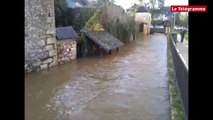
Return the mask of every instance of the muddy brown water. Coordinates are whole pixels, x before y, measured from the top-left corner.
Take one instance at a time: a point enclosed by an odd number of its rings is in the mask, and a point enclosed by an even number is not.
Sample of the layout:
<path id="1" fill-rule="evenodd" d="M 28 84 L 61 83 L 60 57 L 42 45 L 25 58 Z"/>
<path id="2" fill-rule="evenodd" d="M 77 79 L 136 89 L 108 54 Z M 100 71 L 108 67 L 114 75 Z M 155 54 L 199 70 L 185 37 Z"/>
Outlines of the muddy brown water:
<path id="1" fill-rule="evenodd" d="M 113 52 L 112 55 L 107 55 L 101 58 L 97 57 L 87 57 L 75 60 L 70 63 L 52 68 L 51 69 L 25 75 L 25 119 L 28 120 L 170 120 L 170 112 L 169 95 L 167 85 L 167 47 L 166 36 L 162 34 L 156 34 L 143 37 L 124 46 L 119 49 L 119 52 Z"/>

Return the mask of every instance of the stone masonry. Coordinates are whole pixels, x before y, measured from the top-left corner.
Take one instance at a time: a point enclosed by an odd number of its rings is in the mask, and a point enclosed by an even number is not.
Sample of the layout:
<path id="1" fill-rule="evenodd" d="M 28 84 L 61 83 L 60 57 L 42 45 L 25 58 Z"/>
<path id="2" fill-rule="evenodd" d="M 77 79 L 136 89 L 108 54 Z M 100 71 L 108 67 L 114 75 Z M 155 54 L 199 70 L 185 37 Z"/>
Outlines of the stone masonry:
<path id="1" fill-rule="evenodd" d="M 54 1 L 52 0 L 25 0 L 25 72 L 30 72 L 48 68 L 57 65 L 57 49 L 55 35 L 55 28 Z"/>
<path id="2" fill-rule="evenodd" d="M 135 17 L 135 21 L 140 24 L 143 23 L 145 23 L 142 25 L 144 25 L 143 27 L 144 31 L 143 29 L 143 34 L 146 35 L 150 34 L 150 32 L 151 26 L 150 28 L 151 24 L 151 14 L 147 12 L 143 13 L 136 13 Z"/>
<path id="3" fill-rule="evenodd" d="M 74 59 L 76 59 L 77 52 L 76 51 L 76 46 L 77 48 L 76 44 L 77 44 L 75 40 L 60 40 L 56 42 L 58 43 L 57 44 L 58 60 L 58 64 L 63 64 L 70 61 Z"/>

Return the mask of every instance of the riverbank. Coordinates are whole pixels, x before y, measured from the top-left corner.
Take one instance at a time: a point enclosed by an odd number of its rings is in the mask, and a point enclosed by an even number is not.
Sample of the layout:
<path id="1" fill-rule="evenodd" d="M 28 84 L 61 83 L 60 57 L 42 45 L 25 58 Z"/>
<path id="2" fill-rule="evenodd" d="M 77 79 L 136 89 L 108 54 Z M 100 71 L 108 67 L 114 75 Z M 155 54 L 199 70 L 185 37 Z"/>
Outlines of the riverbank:
<path id="1" fill-rule="evenodd" d="M 167 58 L 168 74 L 168 83 L 170 96 L 171 110 L 171 120 L 184 120 L 184 115 L 183 110 L 181 104 L 180 98 L 180 94 L 178 90 L 177 84 L 175 80 L 174 66 L 173 64 L 172 55 L 170 49 L 169 43 L 169 39 L 167 36 L 167 44 L 168 42 L 167 51 Z"/>

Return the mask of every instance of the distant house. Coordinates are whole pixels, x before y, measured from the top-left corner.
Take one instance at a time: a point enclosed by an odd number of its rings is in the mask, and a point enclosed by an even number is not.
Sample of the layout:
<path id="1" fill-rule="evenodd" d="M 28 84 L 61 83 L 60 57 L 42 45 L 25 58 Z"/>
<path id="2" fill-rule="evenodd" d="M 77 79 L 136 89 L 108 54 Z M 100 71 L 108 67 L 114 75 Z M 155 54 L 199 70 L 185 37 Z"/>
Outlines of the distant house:
<path id="1" fill-rule="evenodd" d="M 74 59 L 76 59 L 77 51 L 76 46 L 77 48 L 77 43 L 76 41 L 78 37 L 77 33 L 75 31 L 71 26 L 66 26 L 68 27 L 62 27 L 56 28 L 56 35 L 57 45 L 57 49 L 58 63 L 61 64 L 68 62 Z"/>
<path id="2" fill-rule="evenodd" d="M 143 6 L 140 6 L 137 10 L 135 16 L 135 20 L 138 24 L 139 22 L 140 27 L 139 25 L 139 31 L 142 32 L 144 33 L 142 34 L 148 35 L 146 34 L 150 34 L 151 20 L 151 14 L 147 8 Z"/>
<path id="3" fill-rule="evenodd" d="M 121 41 L 113 36 L 109 33 L 105 31 L 101 30 L 97 31 L 92 31 L 82 30 L 83 34 L 84 34 L 87 41 L 88 47 L 88 54 L 90 54 L 94 55 L 94 54 L 98 55 L 98 54 L 102 56 L 103 54 L 110 53 L 111 55 L 112 50 L 117 50 L 118 52 L 119 47 L 123 45 L 124 45 Z"/>

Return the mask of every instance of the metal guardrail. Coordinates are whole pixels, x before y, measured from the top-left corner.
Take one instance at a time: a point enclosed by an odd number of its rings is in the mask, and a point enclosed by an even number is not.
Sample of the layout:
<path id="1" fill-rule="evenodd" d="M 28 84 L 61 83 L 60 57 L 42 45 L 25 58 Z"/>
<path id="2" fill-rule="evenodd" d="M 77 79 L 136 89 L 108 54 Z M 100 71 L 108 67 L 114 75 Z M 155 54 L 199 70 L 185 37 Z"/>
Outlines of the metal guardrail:
<path id="1" fill-rule="evenodd" d="M 180 53 L 175 46 L 175 44 L 172 37 L 170 35 L 170 40 L 169 42 L 172 55 L 175 71 L 176 78 L 178 85 L 179 90 L 181 95 L 181 100 L 183 108 L 185 115 L 185 119 L 188 120 L 188 67 L 185 62 L 185 61 Z"/>

